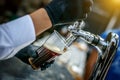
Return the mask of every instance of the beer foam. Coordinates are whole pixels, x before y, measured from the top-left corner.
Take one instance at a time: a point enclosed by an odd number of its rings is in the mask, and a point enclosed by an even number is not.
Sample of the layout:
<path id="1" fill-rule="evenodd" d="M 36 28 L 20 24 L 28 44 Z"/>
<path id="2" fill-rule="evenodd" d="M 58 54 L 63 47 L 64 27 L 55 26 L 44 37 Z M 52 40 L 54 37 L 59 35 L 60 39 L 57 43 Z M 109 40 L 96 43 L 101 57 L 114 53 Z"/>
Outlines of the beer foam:
<path id="1" fill-rule="evenodd" d="M 44 47 L 54 52 L 59 54 L 63 54 L 64 52 L 65 51 L 61 51 L 60 48 L 59 48 L 56 46 L 55 46 L 48 44 L 44 44 Z"/>

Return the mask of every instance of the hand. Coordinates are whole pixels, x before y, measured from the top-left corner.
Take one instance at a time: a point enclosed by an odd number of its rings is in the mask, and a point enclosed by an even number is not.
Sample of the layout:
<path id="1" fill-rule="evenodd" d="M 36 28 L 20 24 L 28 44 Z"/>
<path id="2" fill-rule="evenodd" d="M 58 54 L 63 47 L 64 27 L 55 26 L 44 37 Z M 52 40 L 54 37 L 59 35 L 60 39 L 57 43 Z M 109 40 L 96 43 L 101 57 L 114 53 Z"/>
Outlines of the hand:
<path id="1" fill-rule="evenodd" d="M 15 56 L 19 59 L 25 63 L 30 65 L 29 61 L 28 60 L 30 57 L 35 58 L 38 56 L 36 55 L 35 51 L 38 47 L 31 45 L 26 47 L 25 48 L 18 52 Z M 53 60 L 49 62 L 46 62 L 40 66 L 41 71 L 42 70 L 46 70 L 48 67 L 52 66 L 50 65 L 54 63 L 54 60 Z"/>
<path id="2" fill-rule="evenodd" d="M 60 22 L 66 22 L 73 21 L 86 18 L 87 14 L 90 10 L 90 6 L 92 5 L 92 1 L 90 0 L 53 0 L 52 2 L 48 4 L 45 8 L 52 22 L 52 25 L 56 24 Z"/>
<path id="3" fill-rule="evenodd" d="M 45 69 L 51 66 L 51 64 L 53 64 L 55 60 L 53 60 L 49 62 L 45 62 L 45 63 L 41 65 L 41 70 L 47 70 Z"/>

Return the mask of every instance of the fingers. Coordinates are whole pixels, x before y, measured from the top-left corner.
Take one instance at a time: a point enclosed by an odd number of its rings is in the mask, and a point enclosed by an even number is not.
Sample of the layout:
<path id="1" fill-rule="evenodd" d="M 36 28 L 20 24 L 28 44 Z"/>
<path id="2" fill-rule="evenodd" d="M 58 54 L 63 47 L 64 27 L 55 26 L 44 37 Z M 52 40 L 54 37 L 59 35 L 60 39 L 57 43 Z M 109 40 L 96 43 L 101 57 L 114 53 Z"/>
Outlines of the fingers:
<path id="1" fill-rule="evenodd" d="M 85 0 L 83 4 L 84 12 L 85 13 L 89 13 L 91 11 L 91 7 L 93 3 L 93 0 Z"/>
<path id="2" fill-rule="evenodd" d="M 45 70 L 53 64 L 55 60 L 53 60 L 49 62 L 46 62 L 39 67 L 41 67 L 41 71 Z"/>

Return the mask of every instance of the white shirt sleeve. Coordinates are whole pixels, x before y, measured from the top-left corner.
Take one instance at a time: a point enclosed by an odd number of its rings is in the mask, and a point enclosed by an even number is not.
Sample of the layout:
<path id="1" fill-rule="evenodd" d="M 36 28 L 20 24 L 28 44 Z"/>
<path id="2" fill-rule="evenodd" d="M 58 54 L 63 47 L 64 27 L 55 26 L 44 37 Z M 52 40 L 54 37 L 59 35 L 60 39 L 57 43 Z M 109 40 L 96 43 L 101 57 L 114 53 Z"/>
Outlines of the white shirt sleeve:
<path id="1" fill-rule="evenodd" d="M 0 25 L 0 60 L 7 59 L 13 57 L 17 52 L 31 43 L 35 40 L 35 32 L 33 23 L 31 17 L 28 15 L 22 17 L 7 23 L 3 24 Z"/>

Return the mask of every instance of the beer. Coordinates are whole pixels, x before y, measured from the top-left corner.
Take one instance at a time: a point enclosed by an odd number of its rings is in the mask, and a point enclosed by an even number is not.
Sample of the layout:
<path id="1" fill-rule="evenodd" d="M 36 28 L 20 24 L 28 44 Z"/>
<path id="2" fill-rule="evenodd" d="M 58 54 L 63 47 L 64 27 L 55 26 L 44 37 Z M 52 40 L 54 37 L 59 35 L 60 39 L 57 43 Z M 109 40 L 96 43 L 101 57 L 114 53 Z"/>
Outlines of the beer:
<path id="1" fill-rule="evenodd" d="M 61 51 L 58 47 L 47 44 L 45 44 L 39 48 L 36 52 L 36 53 L 38 56 L 36 59 L 30 58 L 29 61 L 33 68 L 33 69 L 37 69 L 41 67 L 40 66 L 46 62 L 48 62 L 52 60 L 57 56 L 61 55 L 62 54 L 67 50 L 66 47 L 62 50 Z"/>

